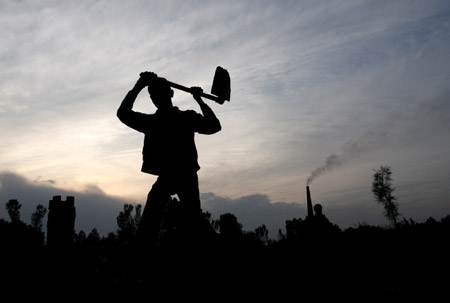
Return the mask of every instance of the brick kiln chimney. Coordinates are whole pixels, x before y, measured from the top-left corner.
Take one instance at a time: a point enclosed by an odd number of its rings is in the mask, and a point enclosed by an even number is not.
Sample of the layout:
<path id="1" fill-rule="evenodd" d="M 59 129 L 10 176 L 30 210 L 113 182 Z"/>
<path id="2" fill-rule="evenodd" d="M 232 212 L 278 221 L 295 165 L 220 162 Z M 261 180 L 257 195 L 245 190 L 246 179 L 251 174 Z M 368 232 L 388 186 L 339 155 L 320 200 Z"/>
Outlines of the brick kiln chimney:
<path id="1" fill-rule="evenodd" d="M 313 209 L 311 197 L 310 190 L 309 186 L 306 186 L 307 198 L 307 219 L 313 217 Z"/>

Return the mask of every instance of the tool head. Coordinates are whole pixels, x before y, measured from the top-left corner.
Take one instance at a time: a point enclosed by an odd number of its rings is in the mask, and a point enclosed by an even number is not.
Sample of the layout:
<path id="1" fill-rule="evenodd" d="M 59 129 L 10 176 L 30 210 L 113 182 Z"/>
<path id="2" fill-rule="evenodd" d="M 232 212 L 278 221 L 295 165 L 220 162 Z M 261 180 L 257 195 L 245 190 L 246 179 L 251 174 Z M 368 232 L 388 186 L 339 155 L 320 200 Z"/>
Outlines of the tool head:
<path id="1" fill-rule="evenodd" d="M 219 66 L 216 69 L 215 73 L 211 90 L 211 94 L 215 95 L 219 98 L 221 102 L 218 103 L 222 104 L 226 101 L 224 100 L 230 101 L 231 87 L 230 78 L 229 74 L 227 70 Z"/>

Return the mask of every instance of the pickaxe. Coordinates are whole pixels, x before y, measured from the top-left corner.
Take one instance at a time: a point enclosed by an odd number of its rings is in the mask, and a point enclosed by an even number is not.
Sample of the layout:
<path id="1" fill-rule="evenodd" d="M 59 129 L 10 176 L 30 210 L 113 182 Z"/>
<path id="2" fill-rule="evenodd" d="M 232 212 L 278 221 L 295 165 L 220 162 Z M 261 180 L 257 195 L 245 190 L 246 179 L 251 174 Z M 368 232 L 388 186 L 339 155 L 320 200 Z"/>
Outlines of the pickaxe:
<path id="1" fill-rule="evenodd" d="M 231 88 L 230 77 L 228 71 L 221 67 L 219 65 L 216 69 L 211 90 L 211 94 L 203 93 L 200 96 L 214 101 L 222 105 L 226 100 L 230 101 Z M 186 92 L 191 93 L 190 88 L 170 81 L 167 81 L 169 85 L 173 88 L 181 90 Z"/>

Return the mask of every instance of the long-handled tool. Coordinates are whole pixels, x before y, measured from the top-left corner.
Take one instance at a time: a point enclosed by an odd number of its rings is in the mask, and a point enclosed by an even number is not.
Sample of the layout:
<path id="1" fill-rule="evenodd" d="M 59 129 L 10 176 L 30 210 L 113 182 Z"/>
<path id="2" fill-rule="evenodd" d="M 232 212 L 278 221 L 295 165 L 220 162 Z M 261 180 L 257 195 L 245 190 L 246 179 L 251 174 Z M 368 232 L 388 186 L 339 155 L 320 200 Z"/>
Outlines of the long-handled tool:
<path id="1" fill-rule="evenodd" d="M 222 105 L 225 101 L 230 101 L 231 87 L 230 77 L 228 71 L 222 67 L 218 66 L 216 69 L 211 90 L 211 94 L 203 93 L 200 96 L 214 101 Z M 186 92 L 191 93 L 190 88 L 170 81 L 167 83 L 173 88 L 181 90 Z"/>

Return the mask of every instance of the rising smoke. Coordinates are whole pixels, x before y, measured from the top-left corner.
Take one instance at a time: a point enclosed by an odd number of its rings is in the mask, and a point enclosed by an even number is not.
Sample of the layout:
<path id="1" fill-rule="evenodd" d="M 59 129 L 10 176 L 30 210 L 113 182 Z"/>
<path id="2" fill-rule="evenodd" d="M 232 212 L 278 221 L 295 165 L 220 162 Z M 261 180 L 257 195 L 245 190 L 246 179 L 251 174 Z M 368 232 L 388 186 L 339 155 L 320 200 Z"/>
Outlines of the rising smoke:
<path id="1" fill-rule="evenodd" d="M 308 186 L 317 178 L 323 174 L 331 171 L 337 167 L 353 159 L 382 147 L 388 141 L 388 135 L 389 129 L 386 125 L 379 130 L 373 130 L 364 132 L 355 139 L 353 139 L 345 143 L 343 147 L 343 152 L 339 154 L 334 153 L 327 157 L 324 164 L 314 169 L 308 178 L 306 183 Z"/>
<path id="2" fill-rule="evenodd" d="M 307 185 L 309 186 L 315 178 L 319 177 L 322 174 L 327 171 L 332 171 L 335 167 L 340 165 L 341 163 L 342 165 L 342 155 L 340 156 L 335 154 L 331 154 L 333 155 L 328 156 L 325 162 L 325 164 L 313 170 L 307 180 Z"/>

